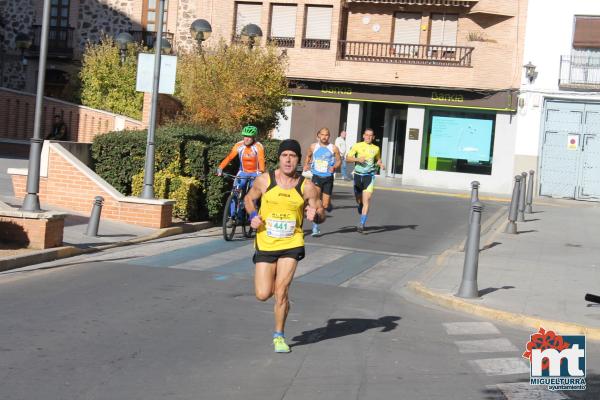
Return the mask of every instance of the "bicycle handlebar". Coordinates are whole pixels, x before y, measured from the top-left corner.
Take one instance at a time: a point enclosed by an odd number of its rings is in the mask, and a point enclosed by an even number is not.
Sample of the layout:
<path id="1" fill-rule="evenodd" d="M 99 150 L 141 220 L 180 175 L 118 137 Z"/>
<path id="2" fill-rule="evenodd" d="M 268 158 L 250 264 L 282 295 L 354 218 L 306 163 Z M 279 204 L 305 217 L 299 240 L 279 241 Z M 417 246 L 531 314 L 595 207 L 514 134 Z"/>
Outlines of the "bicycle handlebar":
<path id="1" fill-rule="evenodd" d="M 233 179 L 242 179 L 253 180 L 257 177 L 245 177 L 234 175 L 224 172 L 222 172 L 221 175 L 226 178 Z"/>

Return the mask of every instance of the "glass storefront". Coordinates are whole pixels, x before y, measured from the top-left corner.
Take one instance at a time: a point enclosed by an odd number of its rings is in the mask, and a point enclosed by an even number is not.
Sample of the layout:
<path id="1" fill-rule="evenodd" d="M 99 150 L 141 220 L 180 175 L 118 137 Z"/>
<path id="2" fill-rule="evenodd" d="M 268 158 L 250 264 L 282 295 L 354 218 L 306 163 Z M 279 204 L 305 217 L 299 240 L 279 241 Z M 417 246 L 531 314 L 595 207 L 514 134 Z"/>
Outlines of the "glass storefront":
<path id="1" fill-rule="evenodd" d="M 495 129 L 495 113 L 479 113 L 450 110 L 430 110 L 426 113 L 421 160 L 421 169 L 427 170 L 492 175 L 493 148 Z"/>

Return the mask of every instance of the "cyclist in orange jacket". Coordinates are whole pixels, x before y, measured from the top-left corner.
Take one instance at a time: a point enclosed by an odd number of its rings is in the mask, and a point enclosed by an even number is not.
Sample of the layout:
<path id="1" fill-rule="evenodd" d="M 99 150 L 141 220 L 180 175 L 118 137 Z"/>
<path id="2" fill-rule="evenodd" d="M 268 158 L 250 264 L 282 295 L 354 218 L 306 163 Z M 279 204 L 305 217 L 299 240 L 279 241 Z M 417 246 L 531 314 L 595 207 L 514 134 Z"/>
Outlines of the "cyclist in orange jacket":
<path id="1" fill-rule="evenodd" d="M 229 154 L 219 165 L 217 171 L 217 175 L 221 176 L 224 168 L 236 157 L 239 157 L 240 167 L 233 185 L 239 189 L 245 190 L 248 178 L 254 178 L 265 172 L 265 153 L 263 145 L 255 139 L 258 133 L 258 129 L 254 126 L 248 125 L 242 129 L 241 133 L 243 140 L 236 143 L 232 148 Z M 232 201 L 231 206 L 231 216 L 235 214 L 235 205 Z M 250 179 L 250 186 L 252 185 L 253 179 Z"/>

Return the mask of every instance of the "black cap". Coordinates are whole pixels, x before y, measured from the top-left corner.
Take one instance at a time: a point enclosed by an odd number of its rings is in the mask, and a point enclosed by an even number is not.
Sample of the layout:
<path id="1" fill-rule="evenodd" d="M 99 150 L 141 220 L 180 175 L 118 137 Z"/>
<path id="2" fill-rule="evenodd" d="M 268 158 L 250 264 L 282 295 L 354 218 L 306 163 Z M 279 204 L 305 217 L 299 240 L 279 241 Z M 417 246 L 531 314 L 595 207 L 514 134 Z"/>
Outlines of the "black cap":
<path id="1" fill-rule="evenodd" d="M 278 158 L 284 151 L 288 150 L 292 151 L 297 154 L 298 158 L 301 159 L 301 147 L 298 141 L 297 141 L 293 139 L 285 139 L 280 143 L 278 151 Z"/>

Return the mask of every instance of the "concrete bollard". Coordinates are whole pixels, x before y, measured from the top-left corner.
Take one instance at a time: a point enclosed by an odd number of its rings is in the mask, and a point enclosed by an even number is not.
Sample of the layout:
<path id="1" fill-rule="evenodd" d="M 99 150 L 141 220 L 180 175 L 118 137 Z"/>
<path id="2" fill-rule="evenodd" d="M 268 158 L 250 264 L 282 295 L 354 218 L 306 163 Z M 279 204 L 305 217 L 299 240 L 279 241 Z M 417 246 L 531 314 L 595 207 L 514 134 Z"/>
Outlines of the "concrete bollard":
<path id="1" fill-rule="evenodd" d="M 525 215 L 526 201 L 526 188 L 527 174 L 526 172 L 522 172 L 521 176 L 520 189 L 519 197 L 518 216 L 518 222 L 525 222 L 524 213 Z"/>
<path id="2" fill-rule="evenodd" d="M 467 247 L 465 251 L 465 255 L 461 285 L 456 296 L 464 298 L 479 298 L 477 280 L 480 240 L 481 222 L 481 215 L 484 207 L 482 203 L 477 201 L 472 204 L 472 219 L 469 228 L 469 233 L 467 241 Z"/>
<path id="3" fill-rule="evenodd" d="M 515 180 L 512 197 L 509 210 L 509 214 L 508 218 L 509 222 L 505 230 L 505 233 L 513 234 L 517 234 L 517 227 L 516 223 L 518 215 L 518 206 L 520 185 L 521 175 L 515 175 Z"/>
<path id="4" fill-rule="evenodd" d="M 531 170 L 529 172 L 529 181 L 527 187 L 527 191 L 526 208 L 525 212 L 529 214 L 533 214 L 532 205 L 533 197 L 534 175 L 535 171 Z"/>
<path id="5" fill-rule="evenodd" d="M 100 219 L 104 198 L 100 196 L 95 196 L 94 202 L 87 228 L 86 233 L 87 236 L 94 236 L 94 237 L 98 235 L 98 231 Z"/>

